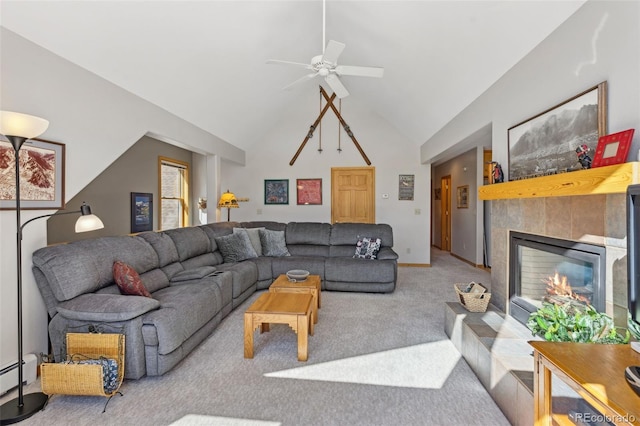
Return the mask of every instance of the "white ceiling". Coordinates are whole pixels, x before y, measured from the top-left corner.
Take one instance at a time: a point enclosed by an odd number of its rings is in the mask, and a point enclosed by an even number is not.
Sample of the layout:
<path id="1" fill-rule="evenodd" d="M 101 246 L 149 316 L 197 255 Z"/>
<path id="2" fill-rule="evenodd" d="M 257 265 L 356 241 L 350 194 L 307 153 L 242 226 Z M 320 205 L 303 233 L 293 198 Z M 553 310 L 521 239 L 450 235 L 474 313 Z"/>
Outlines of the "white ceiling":
<path id="1" fill-rule="evenodd" d="M 310 91 L 316 92 L 320 80 L 311 80 L 284 91 L 280 89 L 308 72 L 304 69 L 266 64 L 267 59 L 280 59 L 306 63 L 314 56 L 322 53 L 322 0 L 278 1 L 269 0 L 249 1 L 89 1 L 49 1 L 1 0 L 0 7 L 1 25 L 243 149 L 247 149 L 278 121 L 288 105 L 308 101 Z M 339 64 L 385 67 L 383 79 L 343 77 L 342 81 L 351 93 L 343 102 L 359 102 L 387 120 L 417 146 L 422 144 L 498 79 L 581 6 L 585 1 L 364 1 L 328 0 L 326 4 L 326 37 L 347 44 Z M 302 132 L 309 123 L 301 123 Z"/>

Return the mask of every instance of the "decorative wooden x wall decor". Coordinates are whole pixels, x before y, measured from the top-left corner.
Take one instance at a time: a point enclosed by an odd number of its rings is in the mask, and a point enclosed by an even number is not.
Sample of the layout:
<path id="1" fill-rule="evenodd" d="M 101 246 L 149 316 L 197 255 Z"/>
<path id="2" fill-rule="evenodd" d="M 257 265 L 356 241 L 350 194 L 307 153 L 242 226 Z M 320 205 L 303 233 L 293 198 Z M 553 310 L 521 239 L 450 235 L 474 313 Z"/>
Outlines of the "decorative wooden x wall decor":
<path id="1" fill-rule="evenodd" d="M 327 103 L 321 110 L 319 115 L 313 124 L 310 126 L 309 131 L 295 154 L 289 164 L 292 166 L 305 146 L 309 139 L 313 137 L 313 133 L 321 121 L 321 120 L 330 107 L 336 115 L 340 123 L 349 137 L 350 137 L 363 158 L 367 165 L 371 165 L 371 162 L 359 144 L 349 126 L 345 121 L 338 110 L 333 103 L 334 99 L 336 98 L 336 94 L 334 92 L 330 97 L 320 85 L 320 91 Z"/>

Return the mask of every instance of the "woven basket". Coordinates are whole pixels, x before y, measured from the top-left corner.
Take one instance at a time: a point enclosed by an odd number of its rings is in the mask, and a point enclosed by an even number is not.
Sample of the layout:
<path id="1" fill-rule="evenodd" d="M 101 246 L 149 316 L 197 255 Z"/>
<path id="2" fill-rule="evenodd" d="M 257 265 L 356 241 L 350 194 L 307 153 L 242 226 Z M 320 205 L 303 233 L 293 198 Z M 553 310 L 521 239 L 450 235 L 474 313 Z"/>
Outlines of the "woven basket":
<path id="1" fill-rule="evenodd" d="M 125 336 L 120 334 L 72 333 L 67 333 L 66 338 L 67 356 L 72 357 L 77 354 L 85 358 L 111 358 L 116 360 L 118 364 L 118 387 L 112 393 L 104 393 L 104 382 L 103 367 L 99 365 L 56 363 L 41 363 L 41 378 L 42 392 L 48 395 L 58 394 L 73 395 L 92 395 L 110 397 L 117 393 L 124 377 L 125 358 L 124 354 Z"/>
<path id="2" fill-rule="evenodd" d="M 469 285 L 466 283 L 459 283 L 454 285 L 455 290 L 459 298 L 460 302 L 468 311 L 473 312 L 486 312 L 491 297 L 491 293 L 468 293 L 463 291 Z"/>

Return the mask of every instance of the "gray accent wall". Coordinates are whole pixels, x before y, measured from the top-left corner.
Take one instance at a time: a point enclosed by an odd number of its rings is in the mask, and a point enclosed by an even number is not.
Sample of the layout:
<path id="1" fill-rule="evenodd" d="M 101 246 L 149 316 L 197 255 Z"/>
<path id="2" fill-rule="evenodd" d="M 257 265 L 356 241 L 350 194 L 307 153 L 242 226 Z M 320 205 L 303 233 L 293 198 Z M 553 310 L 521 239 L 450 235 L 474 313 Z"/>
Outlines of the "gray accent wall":
<path id="1" fill-rule="evenodd" d="M 93 213 L 103 221 L 105 228 L 97 231 L 77 234 L 74 231 L 75 222 L 79 216 L 74 214 L 50 217 L 47 222 L 47 244 L 54 244 L 104 236 L 130 234 L 130 192 L 153 193 L 153 221 L 154 229 L 159 229 L 158 205 L 159 205 L 158 156 L 166 157 L 190 164 L 190 175 L 192 171 L 191 162 L 192 155 L 190 151 L 144 136 L 138 141 L 67 203 L 64 211 L 79 210 L 83 201 L 90 205 Z"/>

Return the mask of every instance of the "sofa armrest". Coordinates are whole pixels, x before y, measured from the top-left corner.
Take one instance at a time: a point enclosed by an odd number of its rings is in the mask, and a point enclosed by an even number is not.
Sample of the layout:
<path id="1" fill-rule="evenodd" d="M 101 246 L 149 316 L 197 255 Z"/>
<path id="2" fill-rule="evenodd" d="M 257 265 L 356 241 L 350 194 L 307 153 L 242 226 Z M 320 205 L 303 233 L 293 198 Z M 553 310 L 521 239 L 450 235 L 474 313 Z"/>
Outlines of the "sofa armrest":
<path id="1" fill-rule="evenodd" d="M 135 318 L 145 313 L 160 307 L 159 301 L 148 297 L 140 296 L 109 294 L 84 294 L 68 301 L 61 303 L 57 308 L 57 313 L 68 319 L 84 321 L 110 322 L 125 321 Z"/>
<path id="2" fill-rule="evenodd" d="M 179 272 L 172 277 L 170 281 L 172 284 L 186 281 L 197 280 L 201 279 L 207 276 L 214 275 L 217 270 L 215 266 L 203 266 L 197 268 L 189 269 Z"/>
<path id="3" fill-rule="evenodd" d="M 394 260 L 398 259 L 398 255 L 392 248 L 388 247 L 382 247 L 378 253 L 376 257 L 376 259 L 381 260 Z"/>

